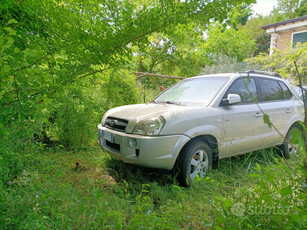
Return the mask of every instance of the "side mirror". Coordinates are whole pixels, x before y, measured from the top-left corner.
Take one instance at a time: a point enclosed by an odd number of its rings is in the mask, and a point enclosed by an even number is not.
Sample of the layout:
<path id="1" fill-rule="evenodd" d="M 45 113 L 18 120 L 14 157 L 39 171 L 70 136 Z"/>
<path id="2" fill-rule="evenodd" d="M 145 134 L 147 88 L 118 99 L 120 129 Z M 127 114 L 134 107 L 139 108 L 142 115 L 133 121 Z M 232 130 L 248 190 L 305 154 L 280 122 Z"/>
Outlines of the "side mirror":
<path id="1" fill-rule="evenodd" d="M 228 96 L 225 100 L 224 98 L 223 101 L 224 105 L 230 105 L 237 104 L 241 102 L 241 99 L 240 95 L 236 94 L 228 94 Z"/>

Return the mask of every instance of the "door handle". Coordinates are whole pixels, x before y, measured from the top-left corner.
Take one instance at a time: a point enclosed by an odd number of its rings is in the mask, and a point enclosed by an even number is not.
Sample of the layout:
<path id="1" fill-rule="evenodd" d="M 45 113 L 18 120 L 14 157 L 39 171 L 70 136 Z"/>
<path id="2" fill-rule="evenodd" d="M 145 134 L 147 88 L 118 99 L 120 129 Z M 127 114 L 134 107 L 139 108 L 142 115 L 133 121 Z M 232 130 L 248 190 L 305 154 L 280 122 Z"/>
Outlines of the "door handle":
<path id="1" fill-rule="evenodd" d="M 292 110 L 290 109 L 286 109 L 285 112 L 288 113 L 292 112 Z"/>
<path id="2" fill-rule="evenodd" d="M 255 115 L 254 113 L 254 117 L 263 117 L 263 114 L 259 112 L 258 111 Z"/>

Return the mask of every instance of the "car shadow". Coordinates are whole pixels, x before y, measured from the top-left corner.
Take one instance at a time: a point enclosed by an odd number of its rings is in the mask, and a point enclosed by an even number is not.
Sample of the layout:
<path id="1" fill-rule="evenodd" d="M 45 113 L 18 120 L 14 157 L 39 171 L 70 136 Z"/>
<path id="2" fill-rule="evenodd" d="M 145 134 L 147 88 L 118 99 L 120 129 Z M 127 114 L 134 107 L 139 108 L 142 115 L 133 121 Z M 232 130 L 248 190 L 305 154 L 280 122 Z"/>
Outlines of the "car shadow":
<path id="1" fill-rule="evenodd" d="M 157 169 L 146 168 L 126 163 L 123 162 L 112 157 L 108 157 L 110 158 L 105 159 L 105 170 L 109 176 L 110 176 L 118 183 L 140 184 L 139 185 L 151 183 L 156 183 L 161 186 L 179 185 L 177 178 L 178 173 L 173 169 L 169 171 Z M 270 148 L 272 149 L 261 150 L 228 158 L 222 159 L 219 162 L 219 167 L 209 172 L 208 176 L 218 179 L 220 173 L 227 177 L 231 177 L 235 171 L 239 170 L 247 174 L 251 173 L 256 163 L 264 165 L 274 164 L 275 160 L 273 159 L 280 157 L 278 153 L 280 151 L 276 148 Z"/>
<path id="2" fill-rule="evenodd" d="M 105 169 L 108 173 L 117 183 L 126 182 L 133 184 L 146 184 L 154 182 L 161 186 L 168 186 L 173 184 L 177 184 L 177 177 L 176 173 L 174 169 L 169 171 L 158 169 L 146 168 L 126 163 L 123 162 L 112 157 L 105 159 L 105 164 L 106 168 Z"/>

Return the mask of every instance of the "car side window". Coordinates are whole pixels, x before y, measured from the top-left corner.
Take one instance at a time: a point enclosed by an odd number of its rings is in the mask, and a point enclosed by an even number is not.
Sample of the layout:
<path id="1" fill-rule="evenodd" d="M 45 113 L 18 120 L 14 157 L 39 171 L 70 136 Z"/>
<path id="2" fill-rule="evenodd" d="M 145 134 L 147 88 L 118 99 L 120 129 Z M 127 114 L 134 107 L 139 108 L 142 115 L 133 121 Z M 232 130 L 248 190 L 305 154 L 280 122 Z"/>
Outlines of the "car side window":
<path id="1" fill-rule="evenodd" d="M 288 88 L 285 83 L 281 82 L 278 82 L 282 89 L 284 94 L 285 99 L 290 99 L 292 96 L 292 94 Z"/>
<path id="2" fill-rule="evenodd" d="M 268 79 L 262 79 L 260 78 L 259 80 L 261 96 L 262 96 L 262 101 L 269 101 L 278 100 L 282 100 L 284 99 L 283 92 L 277 81 Z"/>
<path id="3" fill-rule="evenodd" d="M 228 94 L 236 94 L 240 95 L 242 103 L 252 103 L 257 102 L 257 90 L 256 86 L 255 81 L 253 78 L 241 78 L 237 80 L 230 86 L 230 87 L 226 94 L 225 98 L 227 98 Z"/>

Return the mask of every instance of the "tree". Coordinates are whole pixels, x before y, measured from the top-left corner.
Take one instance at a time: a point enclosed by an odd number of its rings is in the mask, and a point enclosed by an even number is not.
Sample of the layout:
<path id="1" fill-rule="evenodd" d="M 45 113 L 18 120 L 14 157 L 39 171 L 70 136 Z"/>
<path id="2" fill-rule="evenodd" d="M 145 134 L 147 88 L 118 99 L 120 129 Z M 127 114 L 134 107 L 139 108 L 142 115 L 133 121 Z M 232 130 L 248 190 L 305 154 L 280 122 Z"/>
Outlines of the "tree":
<path id="1" fill-rule="evenodd" d="M 193 22 L 209 23 L 211 19 L 223 21 L 231 9 L 241 2 L 251 3 L 251 0 L 217 1 L 204 2 L 200 0 L 182 1 L 107 1 L 93 0 L 89 1 L 79 0 L 44 0 L 40 1 L 32 0 L 9 0 L 0 5 L 0 28 L 0 70 L 1 74 L 0 85 L 1 90 L 0 104 L 1 108 L 0 117 L 0 132 L 6 133 L 3 138 L 12 130 L 25 129 L 29 132 L 23 132 L 22 136 L 29 141 L 33 139 L 33 133 L 39 134 L 47 125 L 49 118 L 56 114 L 54 110 L 61 108 L 60 104 L 71 103 L 70 100 L 60 101 L 61 95 L 69 95 L 74 98 L 74 103 L 84 104 L 85 93 L 90 98 L 89 90 L 101 89 L 91 82 L 99 82 L 103 72 L 112 79 L 111 75 L 106 71 L 115 70 L 113 73 L 122 86 L 124 79 L 116 72 L 121 68 L 128 68 L 134 56 L 131 47 L 136 47 L 141 50 L 145 50 L 150 42 L 150 35 L 163 32 L 167 36 L 175 33 L 176 25 L 188 25 Z M 14 126 L 21 129 L 10 129 Z M 74 109 L 74 107 L 67 106 L 66 108 Z"/>
<path id="2" fill-rule="evenodd" d="M 242 26 L 246 24 L 251 16 L 252 16 L 252 10 L 250 6 L 251 5 L 244 4 L 242 4 L 237 6 L 230 12 L 229 16 L 229 20 L 228 24 L 235 29 L 238 29 L 238 26 Z"/>
<path id="3" fill-rule="evenodd" d="M 284 16 L 284 20 L 287 20 L 299 17 L 301 17 L 307 14 L 307 1 L 305 0 L 278 0 L 278 4 L 276 8 L 273 10 L 273 14 L 280 14 Z"/>
<path id="4" fill-rule="evenodd" d="M 208 30 L 208 35 L 204 49 L 206 50 L 208 56 L 207 58 L 212 60 L 216 57 L 222 54 L 232 57 L 236 57 L 239 62 L 248 57 L 251 57 L 256 48 L 255 44 L 255 40 L 253 40 L 250 34 L 249 34 L 243 29 L 236 30 L 232 27 L 228 28 L 224 28 L 221 24 L 217 23 L 216 25 L 210 27 L 209 32 Z"/>
<path id="5" fill-rule="evenodd" d="M 262 70 L 278 72 L 283 77 L 288 79 L 294 83 L 294 84 L 298 84 L 297 70 L 294 62 L 296 61 L 298 67 L 298 71 L 302 77 L 307 75 L 307 43 L 302 44 L 298 44 L 294 50 L 291 45 L 285 50 L 281 51 L 276 49 L 274 53 L 270 55 L 263 53 L 257 56 L 246 60 L 252 70 L 256 65 L 257 67 L 261 66 Z M 303 84 L 307 84 L 307 78 L 302 78 Z"/>
<path id="6" fill-rule="evenodd" d="M 255 41 L 256 48 L 253 54 L 255 56 L 262 52 L 266 52 L 267 53 L 269 52 L 271 35 L 270 37 L 270 35 L 266 33 L 266 31 L 261 28 L 262 26 L 267 25 L 273 23 L 272 19 L 271 18 L 267 16 L 265 17 L 261 15 L 257 15 L 249 20 L 247 22 L 245 25 L 240 27 L 239 29 L 245 31 L 251 39 L 254 39 Z"/>
<path id="7" fill-rule="evenodd" d="M 198 73 L 206 62 L 204 51 L 202 47 L 204 43 L 202 32 L 198 24 L 192 22 L 187 25 L 179 25 L 174 27 L 172 32 L 164 33 L 155 33 L 148 38 L 150 42 L 145 49 L 139 50 L 141 48 L 135 47 L 135 68 L 142 72 L 158 72 L 171 75 L 175 75 L 189 77 Z"/>

